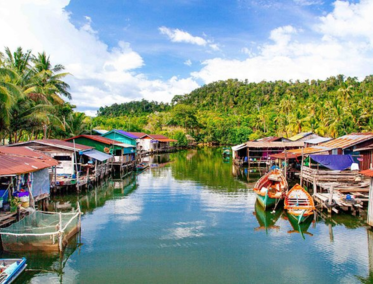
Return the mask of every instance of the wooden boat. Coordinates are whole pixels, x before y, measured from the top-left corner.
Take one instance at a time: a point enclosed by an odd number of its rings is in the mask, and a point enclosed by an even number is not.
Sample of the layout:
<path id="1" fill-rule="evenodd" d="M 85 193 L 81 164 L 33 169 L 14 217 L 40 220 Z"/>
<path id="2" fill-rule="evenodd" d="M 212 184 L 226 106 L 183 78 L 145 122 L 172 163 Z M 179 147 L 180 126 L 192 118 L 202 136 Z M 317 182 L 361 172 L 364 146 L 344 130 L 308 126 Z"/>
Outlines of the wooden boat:
<path id="1" fill-rule="evenodd" d="M 139 171 L 140 171 L 145 169 L 149 167 L 149 163 L 147 162 L 143 162 L 138 164 L 137 163 L 136 170 Z"/>
<path id="2" fill-rule="evenodd" d="M 223 157 L 228 156 L 230 156 L 231 152 L 230 148 L 226 147 L 224 147 L 223 150 L 222 155 L 223 153 Z"/>
<path id="3" fill-rule="evenodd" d="M 0 284 L 5 284 L 12 283 L 25 269 L 27 265 L 26 262 L 26 258 L 21 258 L 19 259 L 0 259 Z"/>
<path id="4" fill-rule="evenodd" d="M 266 209 L 272 207 L 281 200 L 282 200 L 285 192 L 288 187 L 288 183 L 282 173 L 279 169 L 275 169 L 260 178 L 255 185 L 253 190 L 257 194 L 257 198 L 260 204 Z"/>
<path id="5" fill-rule="evenodd" d="M 295 233 L 299 233 L 303 239 L 305 239 L 305 235 L 313 236 L 313 234 L 309 232 L 308 231 L 309 228 L 313 220 L 313 218 L 307 218 L 304 222 L 300 223 L 298 223 L 296 219 L 291 215 L 287 212 L 288 219 L 291 225 L 293 230 L 289 230 L 288 233 L 290 234 Z"/>
<path id="6" fill-rule="evenodd" d="M 279 230 L 280 228 L 281 227 L 275 225 L 282 213 L 283 209 L 281 208 L 277 208 L 274 213 L 271 212 L 264 209 L 258 201 L 255 204 L 255 210 L 254 215 L 255 215 L 259 225 L 260 226 L 254 229 L 255 231 L 264 230 L 268 233 L 268 230 L 271 229 Z"/>
<path id="7" fill-rule="evenodd" d="M 297 183 L 286 195 L 284 208 L 288 211 L 289 215 L 289 219 L 292 218 L 296 219 L 299 224 L 303 222 L 310 216 L 314 214 L 315 207 L 313 199 L 311 195 L 302 187 Z"/>

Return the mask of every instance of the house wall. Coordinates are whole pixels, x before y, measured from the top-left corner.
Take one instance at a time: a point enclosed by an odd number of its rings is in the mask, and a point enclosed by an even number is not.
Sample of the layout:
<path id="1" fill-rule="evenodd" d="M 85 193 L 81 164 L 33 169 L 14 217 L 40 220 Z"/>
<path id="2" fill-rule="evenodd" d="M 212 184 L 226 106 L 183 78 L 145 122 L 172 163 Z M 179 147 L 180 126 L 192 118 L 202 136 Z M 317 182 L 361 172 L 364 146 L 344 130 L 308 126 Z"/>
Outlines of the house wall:
<path id="1" fill-rule="evenodd" d="M 102 135 L 102 136 L 113 140 L 118 141 L 122 143 L 129 144 L 135 146 L 136 146 L 136 139 L 132 139 L 123 135 L 122 135 L 118 133 L 113 132 L 106 134 Z"/>

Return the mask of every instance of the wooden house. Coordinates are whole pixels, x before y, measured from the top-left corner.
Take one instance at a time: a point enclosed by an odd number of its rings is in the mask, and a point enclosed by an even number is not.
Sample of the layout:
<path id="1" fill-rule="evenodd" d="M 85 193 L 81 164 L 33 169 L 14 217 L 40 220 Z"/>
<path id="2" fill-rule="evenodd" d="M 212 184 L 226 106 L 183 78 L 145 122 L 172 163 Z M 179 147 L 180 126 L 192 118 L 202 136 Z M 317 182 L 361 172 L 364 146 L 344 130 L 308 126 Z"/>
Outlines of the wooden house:
<path id="1" fill-rule="evenodd" d="M 1 207 L 3 207 L 3 203 L 9 202 L 15 192 L 23 195 L 21 197 L 27 196 L 26 200 L 20 198 L 23 207 L 33 206 L 38 202 L 50 197 L 51 178 L 49 173 L 50 169 L 57 166 L 58 162 L 49 156 L 26 147 L 0 147 L 0 189 Z"/>
<path id="2" fill-rule="evenodd" d="M 240 165 L 245 164 L 252 165 L 260 167 L 266 166 L 269 160 L 271 155 L 281 153 L 285 150 L 289 150 L 303 148 L 305 142 L 260 142 L 250 141 L 245 143 L 232 147 L 233 156 L 235 163 Z"/>
<path id="3" fill-rule="evenodd" d="M 60 188 L 65 187 L 74 186 L 78 188 L 84 186 L 91 181 L 96 181 L 98 177 L 101 177 L 105 167 L 104 164 L 112 158 L 111 155 L 102 153 L 96 150 L 91 146 L 82 145 L 77 143 L 72 143 L 56 139 L 45 139 L 43 140 L 35 140 L 8 145 L 13 148 L 25 146 L 32 149 L 37 150 L 49 156 L 58 161 L 58 165 L 53 168 L 53 172 L 51 174 L 53 177 L 51 186 Z M 93 168 L 90 173 L 88 166 Z"/>
<path id="4" fill-rule="evenodd" d="M 113 155 L 113 159 L 109 160 L 105 171 L 105 176 L 109 170 L 114 166 L 118 167 L 120 171 L 124 168 L 128 169 L 129 168 L 133 168 L 135 164 L 135 161 L 130 159 L 130 155 L 124 154 L 132 149 L 135 153 L 135 148 L 133 145 L 125 144 L 115 140 L 110 139 L 105 137 L 93 135 L 81 135 L 74 137 L 64 140 L 71 143 L 74 142 L 80 144 L 92 147 L 100 152 Z"/>
<path id="5" fill-rule="evenodd" d="M 137 137 L 136 142 L 137 140 L 138 150 L 142 155 L 152 153 L 159 153 L 166 152 L 173 149 L 169 146 L 171 142 L 177 142 L 177 140 L 171 139 L 163 135 L 153 134 L 148 134 L 136 132 L 127 132 Z"/>
<path id="6" fill-rule="evenodd" d="M 125 163 L 131 163 L 131 162 L 136 160 L 136 156 L 137 138 L 136 136 L 131 134 L 128 132 L 121 130 L 112 130 L 102 135 L 102 137 L 105 137 L 119 142 L 128 145 L 132 145 L 132 147 L 127 147 L 123 148 L 123 158 Z"/>

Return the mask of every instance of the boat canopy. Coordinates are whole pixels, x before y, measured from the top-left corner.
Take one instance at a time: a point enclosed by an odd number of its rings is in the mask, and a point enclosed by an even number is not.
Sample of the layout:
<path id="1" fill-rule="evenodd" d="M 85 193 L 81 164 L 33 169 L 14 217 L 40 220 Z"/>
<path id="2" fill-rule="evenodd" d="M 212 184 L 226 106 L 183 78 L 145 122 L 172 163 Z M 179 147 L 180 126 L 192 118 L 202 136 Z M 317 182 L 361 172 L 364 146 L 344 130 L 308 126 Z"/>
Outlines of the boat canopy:
<path id="1" fill-rule="evenodd" d="M 102 162 L 103 161 L 107 160 L 113 157 L 113 156 L 99 151 L 94 149 L 90 150 L 83 152 L 83 155 L 90 157 Z"/>

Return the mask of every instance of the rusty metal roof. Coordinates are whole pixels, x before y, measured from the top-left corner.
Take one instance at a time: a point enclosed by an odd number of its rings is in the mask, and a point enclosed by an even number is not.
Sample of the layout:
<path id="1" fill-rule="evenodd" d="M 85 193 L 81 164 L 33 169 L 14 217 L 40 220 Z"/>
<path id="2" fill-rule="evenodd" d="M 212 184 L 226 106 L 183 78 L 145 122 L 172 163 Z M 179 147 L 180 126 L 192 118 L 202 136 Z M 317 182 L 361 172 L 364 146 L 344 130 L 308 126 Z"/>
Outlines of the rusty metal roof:
<path id="1" fill-rule="evenodd" d="M 40 140 L 33 140 L 25 142 L 22 142 L 14 144 L 9 145 L 9 147 L 13 147 L 26 146 L 32 147 L 32 145 L 37 144 L 45 146 L 49 146 L 62 149 L 74 151 L 74 148 L 72 144 L 63 140 L 53 139 L 44 139 Z M 89 150 L 93 149 L 93 147 L 79 144 L 75 144 L 75 151 L 82 151 Z"/>
<path id="2" fill-rule="evenodd" d="M 288 138 L 288 139 L 292 141 L 296 141 L 312 134 L 314 133 L 311 132 L 303 132 L 299 133 L 293 136 Z"/>
<path id="3" fill-rule="evenodd" d="M 345 135 L 341 137 L 335 139 L 321 144 L 319 145 L 321 146 L 332 149 L 339 149 L 337 148 L 345 149 L 363 142 L 373 139 L 373 133 L 350 133 L 352 134 Z"/>
<path id="4" fill-rule="evenodd" d="M 318 153 L 327 151 L 331 150 L 331 149 L 324 147 L 318 145 L 318 146 L 303 148 L 304 149 L 299 149 L 289 150 L 289 152 L 296 154 L 307 154 Z"/>
<path id="5" fill-rule="evenodd" d="M 268 137 L 261 138 L 256 140 L 256 142 L 274 142 L 282 139 L 282 137 L 272 136 Z"/>
<path id="6" fill-rule="evenodd" d="M 26 147 L 17 147 L 13 148 L 9 147 L 0 147 L 0 176 L 5 176 L 23 174 L 37 171 L 43 169 L 58 165 L 58 161 L 57 161 L 46 155 L 38 151 L 33 150 Z"/>

